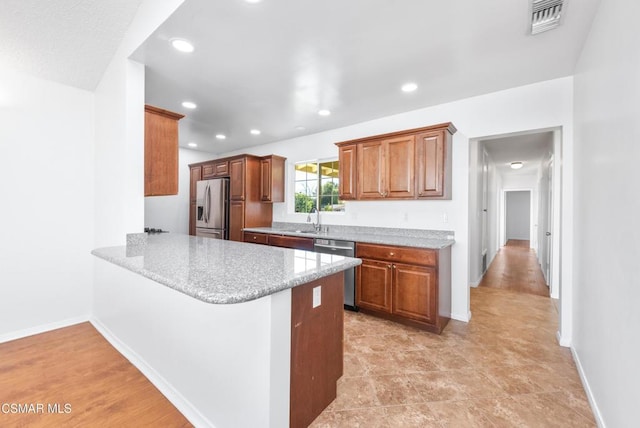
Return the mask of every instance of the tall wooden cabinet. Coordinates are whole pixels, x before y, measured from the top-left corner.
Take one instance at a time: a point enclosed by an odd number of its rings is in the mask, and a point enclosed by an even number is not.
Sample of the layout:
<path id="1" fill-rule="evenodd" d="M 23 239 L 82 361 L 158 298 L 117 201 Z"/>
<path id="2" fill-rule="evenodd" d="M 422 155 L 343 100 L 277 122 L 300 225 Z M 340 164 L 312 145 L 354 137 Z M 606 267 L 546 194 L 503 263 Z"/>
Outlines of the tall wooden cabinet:
<path id="1" fill-rule="evenodd" d="M 450 247 L 438 250 L 360 243 L 356 244 L 356 256 L 362 259 L 362 263 L 356 270 L 356 304 L 362 311 L 407 324 L 439 334 L 449 321 L 451 312 L 450 259 Z"/>
<path id="2" fill-rule="evenodd" d="M 144 178 L 144 196 L 174 195 L 178 194 L 178 122 L 184 115 L 173 112 L 145 104 L 145 111 Z"/>
<path id="3" fill-rule="evenodd" d="M 423 128 L 414 129 L 338 143 L 340 166 L 339 177 L 340 183 L 339 188 L 340 198 L 344 200 L 415 199 L 425 198 L 438 199 L 451 199 L 451 138 L 456 129 L 450 122 Z"/>
<path id="4" fill-rule="evenodd" d="M 273 155 L 262 157 L 245 154 L 226 158 L 213 160 L 190 165 L 191 175 L 191 191 L 190 224 L 189 228 L 190 234 L 195 235 L 195 216 L 196 202 L 195 188 L 198 180 L 220 177 L 229 177 L 230 181 L 229 198 L 229 240 L 243 241 L 243 229 L 249 227 L 263 227 L 270 226 L 272 221 L 272 203 L 278 200 L 265 201 L 265 187 L 269 187 L 271 199 L 276 195 L 284 195 L 284 166 L 285 158 Z M 264 159 L 269 159 L 270 167 L 267 173 L 263 165 Z M 272 167 L 272 162 L 275 157 L 277 164 L 276 169 Z M 269 180 L 268 186 L 264 184 L 264 180 Z M 282 167 L 278 166 L 281 161 Z"/>

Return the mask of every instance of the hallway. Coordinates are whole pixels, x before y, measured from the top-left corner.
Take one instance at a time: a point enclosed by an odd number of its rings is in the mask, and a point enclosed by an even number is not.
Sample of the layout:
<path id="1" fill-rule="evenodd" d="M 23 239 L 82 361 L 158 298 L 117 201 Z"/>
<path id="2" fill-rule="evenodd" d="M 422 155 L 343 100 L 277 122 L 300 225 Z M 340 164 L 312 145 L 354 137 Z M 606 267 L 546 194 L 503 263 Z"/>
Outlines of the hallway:
<path id="1" fill-rule="evenodd" d="M 549 297 L 549 289 L 546 284 L 543 274 L 541 270 L 534 250 L 529 247 L 529 240 L 509 240 L 504 247 L 499 250 L 480 283 L 478 287 L 486 287 L 495 288 L 522 293 L 534 294 Z"/>

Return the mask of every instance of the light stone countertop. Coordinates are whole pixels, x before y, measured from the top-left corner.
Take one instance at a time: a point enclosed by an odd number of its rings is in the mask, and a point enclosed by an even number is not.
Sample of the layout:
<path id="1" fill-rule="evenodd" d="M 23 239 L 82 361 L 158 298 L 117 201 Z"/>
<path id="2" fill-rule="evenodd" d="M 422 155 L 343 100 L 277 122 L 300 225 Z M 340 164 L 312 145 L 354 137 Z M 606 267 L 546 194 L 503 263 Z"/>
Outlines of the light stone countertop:
<path id="1" fill-rule="evenodd" d="M 256 299 L 342 271 L 360 264 L 360 259 L 311 252 L 192 236 L 180 234 L 163 233 L 159 234 L 135 234 L 127 236 L 128 245 L 95 249 L 91 254 L 207 303 L 220 304 L 240 303 Z"/>
<path id="2" fill-rule="evenodd" d="M 366 243 L 433 249 L 441 249 L 455 244 L 454 231 L 443 231 L 410 229 L 353 226 L 327 225 L 329 233 L 316 233 L 311 224 L 301 223 L 283 223 L 274 222 L 272 227 L 245 228 L 243 231 L 314 238 L 333 239 Z"/>

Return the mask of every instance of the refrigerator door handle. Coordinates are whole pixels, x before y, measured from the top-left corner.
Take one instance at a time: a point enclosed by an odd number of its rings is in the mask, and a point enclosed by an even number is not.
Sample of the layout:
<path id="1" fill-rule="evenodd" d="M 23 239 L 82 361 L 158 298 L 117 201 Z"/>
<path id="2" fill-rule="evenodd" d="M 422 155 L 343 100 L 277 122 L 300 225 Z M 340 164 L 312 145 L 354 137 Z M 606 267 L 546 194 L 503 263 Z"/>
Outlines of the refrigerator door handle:
<path id="1" fill-rule="evenodd" d="M 209 223 L 209 219 L 210 199 L 210 190 L 209 183 L 206 184 L 204 195 L 204 221 L 207 225 Z"/>

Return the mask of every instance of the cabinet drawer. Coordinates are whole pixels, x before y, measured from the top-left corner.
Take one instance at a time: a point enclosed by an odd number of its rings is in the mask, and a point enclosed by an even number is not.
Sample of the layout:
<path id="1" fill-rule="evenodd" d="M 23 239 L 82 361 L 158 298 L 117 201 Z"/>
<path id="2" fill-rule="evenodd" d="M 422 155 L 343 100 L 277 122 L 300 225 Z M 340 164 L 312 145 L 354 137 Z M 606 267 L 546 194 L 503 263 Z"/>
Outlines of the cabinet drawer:
<path id="1" fill-rule="evenodd" d="M 436 250 L 405 247 L 400 247 L 372 244 L 357 243 L 356 248 L 356 257 L 383 260 L 427 266 L 437 266 L 437 255 Z"/>
<path id="2" fill-rule="evenodd" d="M 313 251 L 314 247 L 314 240 L 311 238 L 297 237 L 291 236 L 273 235 L 269 235 L 269 245 L 280 247 L 291 248 L 296 249 Z"/>
<path id="3" fill-rule="evenodd" d="M 261 233 L 248 232 L 244 232 L 243 238 L 244 242 L 247 242 L 261 244 L 268 244 L 269 240 L 269 235 Z"/>

